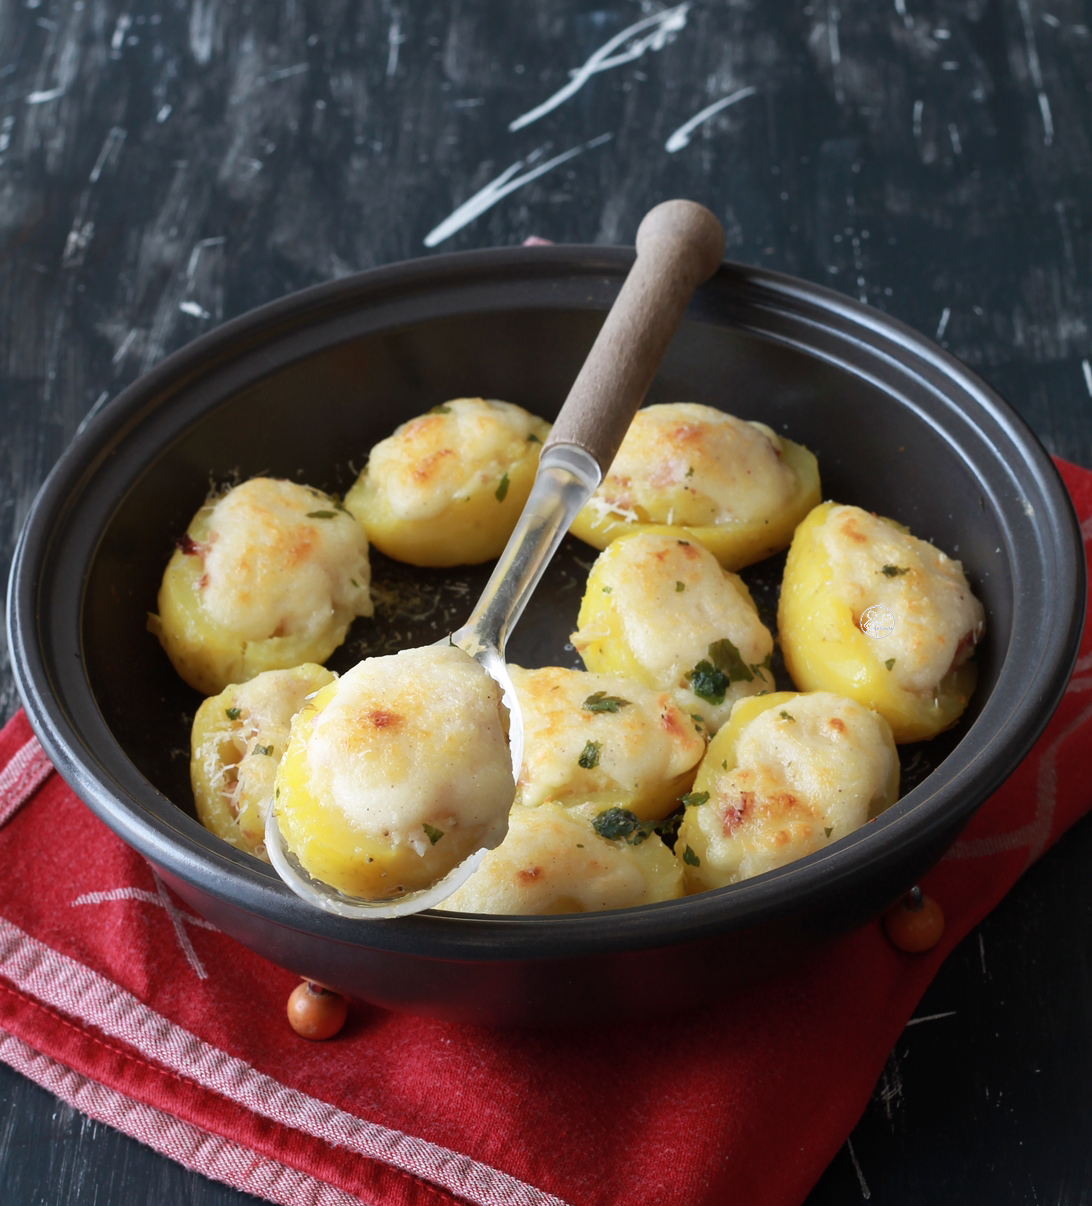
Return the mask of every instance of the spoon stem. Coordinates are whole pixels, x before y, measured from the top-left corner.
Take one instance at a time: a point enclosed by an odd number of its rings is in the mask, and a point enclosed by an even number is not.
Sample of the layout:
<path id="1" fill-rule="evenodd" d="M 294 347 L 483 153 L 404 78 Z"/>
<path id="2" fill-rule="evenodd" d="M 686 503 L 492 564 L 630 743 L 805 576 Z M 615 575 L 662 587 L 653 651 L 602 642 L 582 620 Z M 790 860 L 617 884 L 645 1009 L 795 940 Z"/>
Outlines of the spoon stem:
<path id="1" fill-rule="evenodd" d="M 579 510 L 599 485 L 601 474 L 598 464 L 590 453 L 575 445 L 555 444 L 544 450 L 528 501 L 500 559 L 467 623 L 450 639 L 472 654 L 484 649 L 494 649 L 503 654 L 508 634 L 519 618 L 553 555 Z"/>

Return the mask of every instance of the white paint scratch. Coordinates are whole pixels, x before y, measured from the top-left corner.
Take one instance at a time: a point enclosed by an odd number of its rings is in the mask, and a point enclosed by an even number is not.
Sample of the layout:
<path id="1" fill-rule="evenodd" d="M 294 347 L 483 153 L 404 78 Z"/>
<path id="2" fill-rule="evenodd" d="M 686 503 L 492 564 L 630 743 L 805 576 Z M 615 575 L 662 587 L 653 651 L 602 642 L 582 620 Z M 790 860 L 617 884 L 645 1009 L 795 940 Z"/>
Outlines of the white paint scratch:
<path id="1" fill-rule="evenodd" d="M 12 133 L 15 123 L 15 117 L 9 114 L 0 121 L 0 154 L 8 150 L 11 142 Z"/>
<path id="2" fill-rule="evenodd" d="M 1044 129 L 1044 145 L 1051 146 L 1053 141 L 1054 133 L 1054 129 L 1051 110 L 1048 98 L 1044 92 L 1038 93 L 1038 101 Z"/>
<path id="3" fill-rule="evenodd" d="M 1050 105 L 1045 91 L 1040 60 L 1038 54 L 1033 21 L 1028 0 L 1019 0 L 1018 5 L 1024 30 L 1027 51 L 1028 71 L 1037 94 L 1038 103 L 1044 130 L 1044 145 L 1051 146 L 1053 141 L 1054 129 Z"/>
<path id="4" fill-rule="evenodd" d="M 63 96 L 66 89 L 62 86 L 44 91 L 36 91 L 29 94 L 24 98 L 27 105 L 37 105 L 50 102 Z"/>
<path id="5" fill-rule="evenodd" d="M 863 1173 L 861 1166 L 856 1156 L 851 1139 L 847 1137 L 846 1145 L 858 1179 L 863 1199 L 867 1201 L 872 1197 Z"/>
<path id="6" fill-rule="evenodd" d="M 114 32 L 111 39 L 111 50 L 116 52 L 120 50 L 124 43 L 126 34 L 132 23 L 132 19 L 129 14 L 123 13 L 118 17 Z"/>
<path id="7" fill-rule="evenodd" d="M 109 397 L 109 391 L 103 390 L 93 404 L 79 424 L 76 431 L 77 436 L 82 432 L 97 413 L 102 409 Z"/>
<path id="8" fill-rule="evenodd" d="M 91 171 L 89 179 L 92 184 L 97 183 L 105 166 L 108 162 L 112 165 L 116 160 L 127 133 L 125 129 L 118 127 L 113 127 L 109 132 L 100 151 L 99 155 Z"/>
<path id="9" fill-rule="evenodd" d="M 949 123 L 949 133 L 953 150 L 956 155 L 962 155 L 962 150 L 958 129 L 955 123 Z"/>
<path id="10" fill-rule="evenodd" d="M 256 82 L 262 83 L 275 82 L 301 74 L 305 73 L 309 71 L 309 64 L 305 62 L 288 67 L 275 70 Z"/>
<path id="11" fill-rule="evenodd" d="M 914 1025 L 935 1020 L 937 1020 L 956 1015 L 956 1010 L 937 1013 L 930 1015 L 926 1015 L 912 1018 L 907 1021 L 906 1026 L 908 1028 Z"/>
<path id="12" fill-rule="evenodd" d="M 397 71 L 399 58 L 399 48 L 406 39 L 401 30 L 400 20 L 396 17 L 392 21 L 388 31 L 388 56 L 386 74 L 388 78 L 394 77 Z"/>
<path id="13" fill-rule="evenodd" d="M 187 314 L 200 319 L 206 319 L 210 317 L 210 313 L 194 301 L 184 301 L 179 303 L 178 309 Z"/>
<path id="14" fill-rule="evenodd" d="M 165 103 L 156 114 L 156 122 L 160 124 L 164 123 L 167 119 L 172 111 L 172 105 L 168 103 Z"/>
<path id="15" fill-rule="evenodd" d="M 516 131 L 538 120 L 562 104 L 582 88 L 593 75 L 639 59 L 647 52 L 661 50 L 685 27 L 690 4 L 687 2 L 646 18 L 627 27 L 594 52 L 580 68 L 572 70 L 570 81 L 540 105 L 512 121 L 508 127 L 510 132 Z"/>
<path id="16" fill-rule="evenodd" d="M 1082 372 L 1088 393 L 1092 397 L 1092 368 L 1088 359 L 1083 359 L 1081 363 Z"/>
<path id="17" fill-rule="evenodd" d="M 913 134 L 916 139 L 921 136 L 924 101 L 920 99 L 915 101 L 913 112 Z"/>
<path id="18" fill-rule="evenodd" d="M 987 976 L 987 972 L 983 934 L 980 932 L 977 934 L 981 966 L 983 975 Z"/>
<path id="19" fill-rule="evenodd" d="M 112 364 L 116 366 L 120 364 L 124 359 L 135 339 L 137 334 L 137 329 L 133 328 L 127 335 L 115 353 L 112 359 Z"/>
<path id="20" fill-rule="evenodd" d="M 698 112 L 670 135 L 665 144 L 665 148 L 668 153 L 674 153 L 688 146 L 693 132 L 718 112 L 756 93 L 755 86 L 747 86 L 717 101 Z"/>
<path id="21" fill-rule="evenodd" d="M 942 339 L 946 330 L 951 314 L 950 308 L 946 306 L 943 310 L 938 325 L 935 338 L 938 340 Z"/>
<path id="22" fill-rule="evenodd" d="M 424 240 L 425 247 L 433 247 L 450 237 L 496 204 L 505 196 L 586 150 L 608 141 L 614 135 L 606 134 L 590 142 L 573 148 L 520 175 L 515 175 L 543 152 L 541 147 L 525 160 L 519 160 L 506 169 L 460 206 L 447 218 L 427 234 Z"/>

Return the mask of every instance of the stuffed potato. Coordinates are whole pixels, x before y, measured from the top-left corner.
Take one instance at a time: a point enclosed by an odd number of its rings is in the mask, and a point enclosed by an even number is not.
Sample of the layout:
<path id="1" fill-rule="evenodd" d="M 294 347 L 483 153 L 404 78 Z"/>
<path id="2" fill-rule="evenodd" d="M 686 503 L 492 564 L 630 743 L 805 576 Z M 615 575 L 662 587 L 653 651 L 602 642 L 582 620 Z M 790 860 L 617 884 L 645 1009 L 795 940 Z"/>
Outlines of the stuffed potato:
<path id="1" fill-rule="evenodd" d="M 593 826 L 597 807 L 587 804 L 565 807 L 549 801 L 537 807 L 515 805 L 510 812 L 508 833 L 503 843 L 486 855 L 479 869 L 438 908 L 467 913 L 538 915 L 587 912 L 618 908 L 677 898 L 683 894 L 683 875 L 677 861 L 655 832 L 639 843 L 602 837 Z"/>
<path id="2" fill-rule="evenodd" d="M 285 843 L 311 875 L 342 891 L 370 899 L 393 899 L 436 882 L 479 848 L 496 846 L 503 839 L 515 790 L 508 739 L 508 718 L 499 687 L 474 659 L 455 646 L 432 646 L 365 660 L 319 692 L 294 718 L 289 743 L 277 773 L 274 806 Z"/>
<path id="3" fill-rule="evenodd" d="M 789 545 L 795 526 L 821 498 L 817 462 L 808 449 L 780 437 L 762 423 L 744 421 L 711 407 L 690 403 L 653 405 L 638 411 L 603 482 L 572 525 L 571 532 L 600 550 L 626 532 L 644 530 L 696 539 L 714 554 L 725 568 L 733 571 L 772 554 Z"/>
<path id="4" fill-rule="evenodd" d="M 354 617 L 372 615 L 367 537 L 361 525 L 331 497 L 304 485 L 278 479 L 254 478 L 207 502 L 195 516 L 167 566 L 158 597 L 158 614 L 149 617 L 148 628 L 157 636 L 182 679 L 208 696 L 266 670 L 288 668 L 307 662 L 323 663 L 343 641 Z"/>
<path id="5" fill-rule="evenodd" d="M 404 424 L 370 451 L 368 463 L 344 501 L 361 522 L 374 546 L 391 557 L 414 565 L 439 567 L 478 563 L 500 555 L 531 490 L 543 442 L 551 425 L 508 402 L 460 397 Z"/>
<path id="6" fill-rule="evenodd" d="M 589 671 L 633 679 L 653 689 L 672 691 L 685 711 L 702 715 L 711 734 L 725 722 L 736 699 L 774 689 L 774 680 L 769 665 L 774 640 L 759 618 L 748 589 L 739 577 L 723 569 L 714 556 L 699 544 L 654 532 L 638 532 L 618 538 L 599 556 L 591 569 L 572 641 Z"/>
<path id="7" fill-rule="evenodd" d="M 191 779 L 198 817 L 205 827 L 237 848 L 267 860 L 264 842 L 266 817 L 273 798 L 275 773 L 288 743 L 291 720 L 310 695 L 335 680 L 335 674 L 316 664 L 307 663 L 292 669 L 263 672 L 247 682 L 229 686 L 219 695 L 206 699 L 196 713 L 192 729 Z"/>
<path id="8" fill-rule="evenodd" d="M 524 757 L 519 783 L 520 803 L 533 806 L 550 799 L 562 802 L 591 802 L 603 805 L 623 803 L 642 820 L 659 819 L 672 810 L 678 797 L 688 789 L 706 745 L 704 722 L 684 712 L 668 692 L 656 692 L 634 681 L 554 667 L 531 670 L 509 667 L 522 714 L 525 734 Z"/>
<path id="9" fill-rule="evenodd" d="M 881 716 L 848 699 L 824 692 L 810 694 L 780 693 L 738 701 L 729 720 L 710 744 L 689 797 L 674 851 L 682 861 L 688 893 L 720 887 L 769 871 L 822 848 L 859 827 L 898 799 L 899 761 L 889 726 Z"/>
<path id="10" fill-rule="evenodd" d="M 823 503 L 798 527 L 786 564 L 779 607 L 779 638 L 793 683 L 802 690 L 830 690 L 852 698 L 884 715 L 899 743 L 927 739 L 953 724 L 962 713 L 975 686 L 976 668 L 970 658 L 986 627 L 984 609 L 971 590 L 959 563 L 896 524 L 855 507 Z M 879 627 L 868 622 L 879 615 L 885 621 Z"/>

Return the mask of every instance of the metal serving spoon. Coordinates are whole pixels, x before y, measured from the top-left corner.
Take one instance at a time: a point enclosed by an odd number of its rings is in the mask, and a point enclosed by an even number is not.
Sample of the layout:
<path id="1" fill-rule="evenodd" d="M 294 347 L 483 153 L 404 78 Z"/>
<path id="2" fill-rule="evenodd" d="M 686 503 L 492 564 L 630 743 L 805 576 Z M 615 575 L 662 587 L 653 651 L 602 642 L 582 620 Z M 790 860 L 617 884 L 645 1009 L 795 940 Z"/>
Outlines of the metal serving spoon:
<path id="1" fill-rule="evenodd" d="M 531 493 L 505 549 L 467 623 L 440 644 L 450 641 L 475 658 L 501 687 L 510 718 L 510 740 L 514 777 L 518 780 L 523 758 L 523 725 L 518 702 L 504 659 L 505 642 L 577 512 L 595 491 L 614 458 L 696 287 L 713 275 L 723 256 L 725 235 L 713 213 L 693 202 L 675 199 L 658 205 L 644 217 L 636 236 L 637 257 L 545 443 Z M 346 917 L 374 919 L 408 915 L 433 906 L 448 897 L 477 869 L 488 850 L 479 849 L 431 887 L 391 900 L 371 900 L 350 896 L 308 875 L 285 844 L 274 810 L 270 807 L 264 841 L 273 866 L 290 889 L 319 908 Z"/>

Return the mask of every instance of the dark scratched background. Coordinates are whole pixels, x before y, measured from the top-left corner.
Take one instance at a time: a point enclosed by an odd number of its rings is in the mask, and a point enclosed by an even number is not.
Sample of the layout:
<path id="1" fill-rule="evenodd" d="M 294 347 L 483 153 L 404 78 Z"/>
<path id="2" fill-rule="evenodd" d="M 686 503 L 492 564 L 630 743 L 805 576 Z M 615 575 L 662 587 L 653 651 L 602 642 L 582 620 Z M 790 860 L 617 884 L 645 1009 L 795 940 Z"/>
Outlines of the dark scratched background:
<path id="1" fill-rule="evenodd" d="M 970 364 L 1023 414 L 1050 451 L 1092 468 L 1092 6 L 1085 0 L 707 0 L 672 7 L 633 0 L 402 0 L 0 0 L 0 570 L 5 576 L 16 537 L 39 484 L 84 417 L 165 355 L 225 319 L 298 288 L 411 256 L 520 242 L 532 234 L 558 241 L 631 243 L 643 211 L 667 196 L 688 196 L 713 208 L 728 230 L 728 257 L 797 274 L 845 292 L 911 324 Z M 1084 821 L 1048 854 L 949 959 L 893 1052 L 864 1116 L 807 1203 L 1075 1204 L 1092 1200 L 1092 824 Z M 251 1199 L 194 1175 L 77 1113 L 0 1064 L 0 1203 L 42 1206 L 220 1206 Z M 0 634 L 0 722 L 18 706 Z"/>

